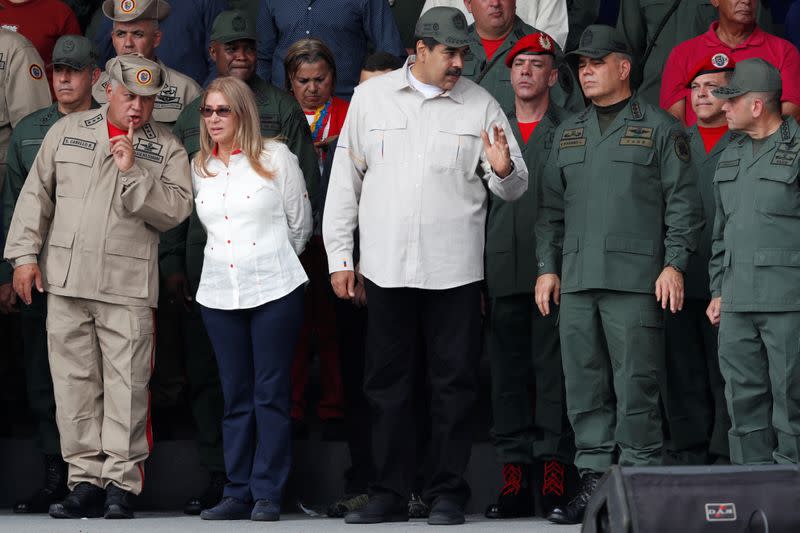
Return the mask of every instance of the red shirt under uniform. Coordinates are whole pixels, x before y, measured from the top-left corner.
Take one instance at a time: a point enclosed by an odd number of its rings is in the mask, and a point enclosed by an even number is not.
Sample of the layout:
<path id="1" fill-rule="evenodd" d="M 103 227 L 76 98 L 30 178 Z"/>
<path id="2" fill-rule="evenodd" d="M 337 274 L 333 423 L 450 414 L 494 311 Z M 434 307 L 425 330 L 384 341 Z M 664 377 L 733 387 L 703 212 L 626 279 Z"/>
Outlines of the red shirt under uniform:
<path id="1" fill-rule="evenodd" d="M 485 39 L 481 38 L 482 43 L 488 60 L 491 60 L 496 51 L 499 49 L 505 40 L 505 38 L 496 40 Z"/>
<path id="2" fill-rule="evenodd" d="M 729 55 L 737 62 L 751 58 L 761 58 L 770 63 L 780 71 L 783 85 L 782 100 L 800 105 L 800 51 L 790 42 L 765 32 L 757 26 L 753 32 L 746 40 L 735 48 L 731 48 L 720 40 L 715 33 L 719 22 L 714 21 L 707 32 L 692 39 L 685 41 L 674 48 L 667 61 L 663 72 L 660 96 L 660 107 L 667 109 L 683 98 L 686 102 L 686 123 L 689 127 L 697 122 L 689 97 L 691 91 L 686 87 L 690 71 L 705 57 L 717 52 L 722 52 Z"/>
<path id="3" fill-rule="evenodd" d="M 700 134 L 707 154 L 710 152 L 717 143 L 728 131 L 728 124 L 716 127 L 703 127 L 698 125 L 698 129 Z"/>
<path id="4" fill-rule="evenodd" d="M 518 122 L 518 126 L 519 126 L 522 137 L 524 143 L 527 144 L 530 137 L 535 130 L 540 121 L 531 122 L 527 123 Z"/>
<path id="5" fill-rule="evenodd" d="M 58 38 L 64 35 L 82 35 L 81 28 L 75 15 L 69 7 L 60 0 L 32 0 L 19 4 L 15 4 L 8 0 L 0 0 L 0 26 L 21 34 L 30 40 L 44 61 L 43 67 L 48 66 L 46 70 L 49 79 L 52 83 L 52 69 L 50 65 L 54 46 Z"/>

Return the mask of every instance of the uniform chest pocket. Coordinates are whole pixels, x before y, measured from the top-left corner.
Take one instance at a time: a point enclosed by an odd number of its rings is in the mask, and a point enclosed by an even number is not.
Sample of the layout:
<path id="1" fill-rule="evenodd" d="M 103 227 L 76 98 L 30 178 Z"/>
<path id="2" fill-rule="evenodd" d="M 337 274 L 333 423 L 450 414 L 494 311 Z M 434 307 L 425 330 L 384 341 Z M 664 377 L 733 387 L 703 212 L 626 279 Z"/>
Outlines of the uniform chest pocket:
<path id="1" fill-rule="evenodd" d="M 644 166 L 649 166 L 653 165 L 654 159 L 654 150 L 641 147 L 634 147 L 623 148 L 613 155 L 612 160 L 619 163 L 628 164 L 632 164 Z"/>
<path id="2" fill-rule="evenodd" d="M 455 169 L 470 173 L 476 169 L 478 161 L 473 159 L 478 151 L 477 143 L 482 142 L 479 136 L 480 126 L 461 122 L 455 122 L 442 127 L 435 133 L 433 151 L 428 157 L 432 157 L 431 163 L 435 166 L 447 169 Z"/>
<path id="3" fill-rule="evenodd" d="M 756 194 L 756 209 L 761 212 L 773 215 L 796 217 L 800 217 L 800 189 L 798 185 L 798 169 L 794 167 L 782 167 L 775 165 L 770 165 L 758 179 Z"/>
<path id="4" fill-rule="evenodd" d="M 729 162 L 720 162 L 717 167 L 714 177 L 714 185 L 718 188 L 724 212 L 730 214 L 736 210 L 738 202 L 738 195 L 736 191 L 736 183 L 739 172 L 739 160 Z"/>
<path id="5" fill-rule="evenodd" d="M 405 117 L 384 117 L 373 122 L 367 122 L 366 126 L 367 132 L 367 165 L 398 165 L 405 164 L 406 160 L 408 139 L 407 134 L 407 121 Z"/>
<path id="6" fill-rule="evenodd" d="M 62 146 L 57 149 L 55 156 L 57 185 L 56 190 L 56 196 L 63 197 L 81 198 L 85 196 L 96 154 L 96 147 L 89 149 L 88 147 L 95 145 L 93 141 L 84 141 L 87 147 L 66 147 Z"/>
<path id="7" fill-rule="evenodd" d="M 585 161 L 585 146 L 577 146 L 575 147 L 561 148 L 558 153 L 557 160 L 557 164 L 561 169 L 570 165 L 581 164 Z"/>

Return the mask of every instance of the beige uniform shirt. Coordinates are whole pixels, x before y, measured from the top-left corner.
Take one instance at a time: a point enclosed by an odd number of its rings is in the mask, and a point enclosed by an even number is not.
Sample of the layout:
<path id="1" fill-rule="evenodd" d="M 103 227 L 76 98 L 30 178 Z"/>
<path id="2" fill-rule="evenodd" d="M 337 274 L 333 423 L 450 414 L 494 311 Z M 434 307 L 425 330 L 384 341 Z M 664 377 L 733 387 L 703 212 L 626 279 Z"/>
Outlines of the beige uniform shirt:
<path id="1" fill-rule="evenodd" d="M 488 196 L 486 187 L 502 199 L 511 201 L 521 196 L 527 188 L 527 169 L 509 123 L 499 105 L 487 91 L 462 77 L 451 91 L 427 98 L 409 83 L 408 71 L 413 55 L 403 68 L 370 80 L 357 87 L 338 141 L 332 168 L 323 217 L 323 235 L 331 272 L 353 269 L 353 232 L 358 226 L 360 241 L 360 271 L 380 287 L 410 287 L 428 289 L 447 289 L 482 280 L 484 273 L 484 236 Z M 515 169 L 504 180 L 494 174 L 486 161 L 480 134 L 494 125 L 500 125 L 505 131 Z"/>
<path id="2" fill-rule="evenodd" d="M 4 256 L 15 266 L 38 262 L 42 270 L 45 290 L 53 294 L 97 300 L 115 304 L 156 306 L 158 293 L 157 257 L 159 234 L 181 223 L 192 212 L 192 190 L 188 157 L 184 149 L 168 128 L 152 120 L 134 132 L 135 163 L 127 172 L 120 172 L 111 154 L 106 114 L 107 106 L 98 109 L 70 114 L 58 121 L 47 133 L 18 199 L 9 231 Z"/>
<path id="3" fill-rule="evenodd" d="M 202 91 L 201 87 L 191 78 L 171 68 L 158 61 L 163 70 L 167 72 L 167 83 L 160 93 L 156 97 L 152 116 L 154 121 L 172 126 L 177 120 L 184 107 L 193 101 Z M 92 91 L 93 96 L 97 102 L 102 104 L 107 103 L 106 88 L 110 80 L 107 72 L 102 72 Z"/>
<path id="4" fill-rule="evenodd" d="M 51 96 L 41 57 L 31 43 L 23 36 L 10 30 L 0 29 L 0 191 L 2 190 L 5 174 L 5 165 L 8 146 L 12 130 L 20 120 L 29 114 L 51 104 Z"/>

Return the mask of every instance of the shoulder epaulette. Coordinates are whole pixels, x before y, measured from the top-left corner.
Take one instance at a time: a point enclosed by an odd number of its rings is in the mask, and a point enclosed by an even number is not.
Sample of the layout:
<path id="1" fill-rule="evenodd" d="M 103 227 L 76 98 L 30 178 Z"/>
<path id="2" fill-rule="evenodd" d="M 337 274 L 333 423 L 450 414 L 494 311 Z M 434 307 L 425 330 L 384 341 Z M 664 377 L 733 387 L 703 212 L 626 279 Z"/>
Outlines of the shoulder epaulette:
<path id="1" fill-rule="evenodd" d="M 84 121 L 84 125 L 87 126 L 91 126 L 100 122 L 104 119 L 102 114 L 98 114 L 98 115 Z"/>

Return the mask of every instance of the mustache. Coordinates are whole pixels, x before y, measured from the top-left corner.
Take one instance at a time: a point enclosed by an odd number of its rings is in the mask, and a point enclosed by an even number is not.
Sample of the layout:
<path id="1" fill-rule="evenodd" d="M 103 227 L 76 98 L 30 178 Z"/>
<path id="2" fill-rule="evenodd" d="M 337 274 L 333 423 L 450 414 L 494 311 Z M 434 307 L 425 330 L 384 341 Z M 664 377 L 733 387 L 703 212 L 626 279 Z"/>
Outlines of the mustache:
<path id="1" fill-rule="evenodd" d="M 451 76 L 461 76 L 462 74 L 462 69 L 460 68 L 451 68 L 446 70 L 446 75 Z"/>

